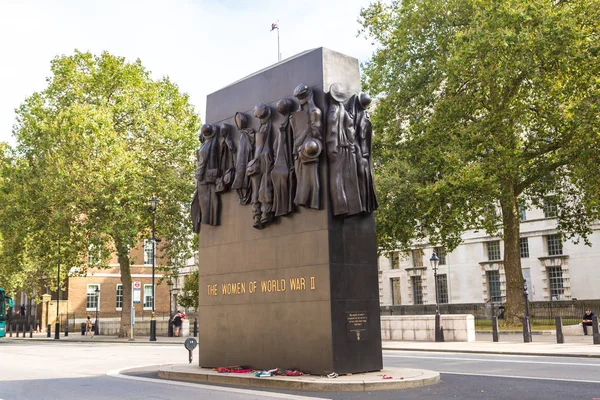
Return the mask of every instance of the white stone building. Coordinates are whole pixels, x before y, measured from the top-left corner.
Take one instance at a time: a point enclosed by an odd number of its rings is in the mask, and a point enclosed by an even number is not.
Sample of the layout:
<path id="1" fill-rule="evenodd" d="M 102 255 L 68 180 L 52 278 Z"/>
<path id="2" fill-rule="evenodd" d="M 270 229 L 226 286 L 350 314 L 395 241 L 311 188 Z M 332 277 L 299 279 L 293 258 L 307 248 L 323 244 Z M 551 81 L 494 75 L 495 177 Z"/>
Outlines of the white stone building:
<path id="1" fill-rule="evenodd" d="M 593 232 L 589 239 L 593 246 L 587 246 L 581 241 L 578 245 L 562 239 L 556 229 L 556 207 L 548 202 L 543 209 L 522 210 L 521 215 L 521 260 L 524 277 L 527 281 L 530 301 L 566 300 L 587 300 L 600 298 L 600 223 L 596 222 L 592 227 Z M 507 294 L 503 264 L 503 240 L 497 237 L 490 237 L 483 231 L 469 231 L 463 235 L 463 243 L 447 255 L 442 248 L 435 248 L 440 260 L 438 270 L 438 287 L 440 303 L 460 304 L 499 301 Z M 428 244 L 414 247 L 409 253 L 394 252 L 379 258 L 379 274 L 380 302 L 381 306 L 398 305 L 435 304 L 434 274 L 430 262 L 434 248 Z"/>

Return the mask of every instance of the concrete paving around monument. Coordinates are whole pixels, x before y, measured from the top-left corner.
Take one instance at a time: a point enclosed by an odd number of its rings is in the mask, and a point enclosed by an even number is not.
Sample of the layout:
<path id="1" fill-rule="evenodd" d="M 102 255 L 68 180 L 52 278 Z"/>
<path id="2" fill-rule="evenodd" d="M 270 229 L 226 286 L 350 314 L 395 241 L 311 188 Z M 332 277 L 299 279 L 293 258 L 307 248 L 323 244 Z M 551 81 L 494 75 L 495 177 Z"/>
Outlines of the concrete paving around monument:
<path id="1" fill-rule="evenodd" d="M 419 341 L 382 341 L 383 350 L 395 350 L 468 353 L 493 354 L 529 355 L 542 356 L 560 356 L 577 357 L 600 358 L 600 345 L 593 345 L 592 336 L 566 336 L 564 344 L 557 344 L 555 336 L 549 332 L 539 332 L 532 337 L 533 343 L 523 343 L 523 335 L 516 333 L 500 333 L 499 342 L 493 343 L 490 333 L 477 332 L 475 342 L 444 342 L 440 343 Z M 81 342 L 144 344 L 149 343 L 179 345 L 183 347 L 184 337 L 157 337 L 157 342 L 149 342 L 149 337 L 136 337 L 134 342 L 129 342 L 127 338 L 119 338 L 115 336 L 82 336 L 78 333 L 71 333 L 67 338 L 62 335 L 60 341 Z M 26 338 L 7 337 L 5 340 L 58 341 L 48 337 L 43 333 L 34 333 L 30 340 L 28 333 Z M 197 349 L 194 354 L 194 361 L 197 357 Z"/>
<path id="2" fill-rule="evenodd" d="M 405 368 L 386 368 L 380 371 L 332 377 L 311 375 L 258 377 L 253 373 L 221 373 L 208 368 L 202 368 L 192 364 L 162 365 L 158 371 L 159 377 L 172 380 L 180 380 L 199 383 L 233 385 L 242 387 L 279 389 L 324 392 L 354 392 L 392 390 L 413 388 L 440 383 L 440 374 L 434 371 Z M 121 371 L 123 375 L 129 371 Z"/>

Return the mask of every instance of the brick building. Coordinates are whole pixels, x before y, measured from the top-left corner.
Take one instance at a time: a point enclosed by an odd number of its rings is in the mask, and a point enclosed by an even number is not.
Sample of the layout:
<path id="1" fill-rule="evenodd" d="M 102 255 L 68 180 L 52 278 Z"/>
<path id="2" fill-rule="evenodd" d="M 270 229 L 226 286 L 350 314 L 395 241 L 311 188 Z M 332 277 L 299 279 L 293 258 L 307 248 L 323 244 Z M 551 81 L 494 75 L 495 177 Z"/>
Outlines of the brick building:
<path id="1" fill-rule="evenodd" d="M 107 269 L 88 269 L 86 276 L 69 276 L 66 296 L 60 296 L 68 301 L 68 313 L 76 318 L 95 314 L 96 310 L 104 317 L 119 317 L 123 306 L 123 297 L 120 270 L 116 254 L 114 253 Z M 135 305 L 137 317 L 150 316 L 152 309 L 152 242 L 147 240 L 140 243 L 130 251 L 130 266 L 132 282 L 141 282 L 141 303 Z M 156 294 L 155 309 L 158 318 L 169 315 L 169 289 L 164 278 L 164 272 L 155 268 L 155 288 Z M 167 262 L 162 258 L 160 249 L 157 249 L 157 256 L 156 265 L 163 265 Z M 96 289 L 100 290 L 97 296 Z"/>

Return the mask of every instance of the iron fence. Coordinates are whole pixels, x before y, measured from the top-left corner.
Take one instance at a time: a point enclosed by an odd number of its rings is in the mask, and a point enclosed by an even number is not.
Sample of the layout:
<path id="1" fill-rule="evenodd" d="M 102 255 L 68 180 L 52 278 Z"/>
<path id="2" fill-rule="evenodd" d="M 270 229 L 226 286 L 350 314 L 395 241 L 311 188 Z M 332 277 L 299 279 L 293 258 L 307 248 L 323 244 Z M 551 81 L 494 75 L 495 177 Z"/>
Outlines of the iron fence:
<path id="1" fill-rule="evenodd" d="M 586 307 L 595 312 L 600 312 L 600 300 L 568 300 L 561 301 L 530 302 L 530 314 L 531 322 L 534 327 L 553 327 L 555 324 L 555 318 L 559 315 L 563 320 L 563 325 L 576 325 L 582 320 Z M 493 302 L 460 304 L 442 304 L 439 306 L 441 314 L 473 314 L 476 328 L 481 329 L 491 329 L 491 320 L 493 315 L 496 315 L 500 321 L 504 321 L 504 308 L 502 300 Z M 381 306 L 381 315 L 426 315 L 435 313 L 435 304 L 428 305 L 407 305 Z"/>

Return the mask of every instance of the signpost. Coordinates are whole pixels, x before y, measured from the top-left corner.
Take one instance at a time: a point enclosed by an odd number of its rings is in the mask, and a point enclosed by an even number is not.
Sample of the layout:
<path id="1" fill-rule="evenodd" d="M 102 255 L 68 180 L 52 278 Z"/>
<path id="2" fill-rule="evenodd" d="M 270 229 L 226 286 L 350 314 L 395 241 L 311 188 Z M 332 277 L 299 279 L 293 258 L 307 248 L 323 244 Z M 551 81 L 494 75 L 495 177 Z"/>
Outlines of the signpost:
<path id="1" fill-rule="evenodd" d="M 141 304 L 141 282 L 135 280 L 132 284 L 132 302 L 131 306 L 130 325 L 130 337 L 129 341 L 134 341 L 134 336 L 135 314 L 135 304 Z"/>

